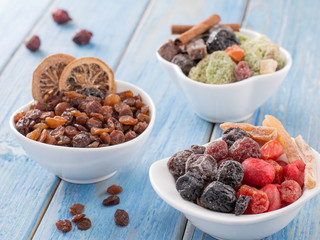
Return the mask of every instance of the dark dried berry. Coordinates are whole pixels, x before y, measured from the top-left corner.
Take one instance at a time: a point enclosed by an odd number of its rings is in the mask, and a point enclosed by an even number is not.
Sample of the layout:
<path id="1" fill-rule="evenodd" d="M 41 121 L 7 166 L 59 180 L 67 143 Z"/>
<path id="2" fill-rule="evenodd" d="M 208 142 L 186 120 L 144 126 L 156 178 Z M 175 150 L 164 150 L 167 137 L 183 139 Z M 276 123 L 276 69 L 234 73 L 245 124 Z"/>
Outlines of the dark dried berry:
<path id="1" fill-rule="evenodd" d="M 87 218 L 81 218 L 81 219 L 77 221 L 77 228 L 80 230 L 89 230 L 87 229 L 91 228 L 91 220 Z"/>
<path id="2" fill-rule="evenodd" d="M 113 195 L 121 193 L 123 190 L 123 188 L 121 186 L 117 185 L 113 185 L 109 187 L 108 186 L 107 192 Z"/>
<path id="3" fill-rule="evenodd" d="M 65 129 L 63 126 L 58 126 L 58 127 L 51 131 L 50 134 L 51 136 L 57 139 L 59 137 L 63 135 L 64 135 Z"/>
<path id="4" fill-rule="evenodd" d="M 66 111 L 62 113 L 61 117 L 65 118 L 67 121 L 65 124 L 66 125 L 68 125 L 72 123 L 73 119 L 72 113 L 68 111 Z"/>
<path id="5" fill-rule="evenodd" d="M 206 182 L 210 182 L 216 179 L 217 171 L 217 163 L 214 158 L 213 158 L 209 155 L 198 154 L 196 155 L 191 155 L 188 159 L 186 165 L 186 172 L 190 171 L 197 174 Z M 194 156 L 198 156 L 195 160 Z"/>
<path id="6" fill-rule="evenodd" d="M 54 21 L 59 24 L 64 24 L 72 20 L 69 16 L 67 11 L 66 11 L 62 9 L 57 9 L 53 11 L 52 16 Z"/>
<path id="7" fill-rule="evenodd" d="M 129 222 L 129 217 L 128 213 L 124 210 L 120 209 L 117 209 L 114 215 L 114 219 L 116 224 L 119 226 L 127 226 Z"/>
<path id="8" fill-rule="evenodd" d="M 62 145 L 66 146 L 70 144 L 71 140 L 69 137 L 65 136 L 60 136 L 56 139 L 57 141 L 57 145 Z"/>
<path id="9" fill-rule="evenodd" d="M 240 186 L 244 176 L 244 171 L 242 166 L 240 162 L 229 160 L 224 162 L 220 165 L 220 166 L 218 170 L 217 179 L 217 181 L 221 182 L 232 187 Z"/>
<path id="10" fill-rule="evenodd" d="M 89 43 L 92 36 L 92 33 L 87 30 L 81 30 L 75 34 L 72 40 L 74 40 L 72 41 L 79 45 L 87 45 Z"/>
<path id="11" fill-rule="evenodd" d="M 85 206 L 83 204 L 77 203 L 75 205 L 74 203 L 71 207 L 70 205 L 70 214 L 73 215 L 81 214 L 84 210 Z"/>
<path id="12" fill-rule="evenodd" d="M 215 211 L 228 213 L 234 210 L 236 199 L 236 193 L 234 189 L 228 185 L 222 183 L 217 181 L 215 181 L 211 183 L 204 189 L 202 196 L 201 194 L 200 202 L 204 207 Z"/>
<path id="13" fill-rule="evenodd" d="M 229 157 L 236 161 L 242 162 L 247 159 L 250 158 L 255 158 L 259 159 L 261 155 L 259 144 L 252 139 L 248 137 L 246 137 L 239 139 L 233 143 L 235 144 L 230 147 L 229 152 Z"/>
<path id="14" fill-rule="evenodd" d="M 243 214 L 248 207 L 250 202 L 252 198 L 251 196 L 242 195 L 240 196 L 239 197 L 236 202 L 235 209 L 235 215 L 238 216 Z"/>
<path id="15" fill-rule="evenodd" d="M 70 137 L 72 137 L 79 133 L 79 132 L 74 126 L 70 126 L 70 125 L 66 127 L 65 128 L 65 134 L 69 136 Z"/>
<path id="16" fill-rule="evenodd" d="M 87 215 L 85 214 L 79 214 L 75 215 L 72 219 L 72 222 L 76 222 L 85 217 Z"/>
<path id="17" fill-rule="evenodd" d="M 240 41 L 238 40 L 236 36 L 232 31 L 228 31 L 228 30 L 223 29 L 217 32 L 212 32 L 207 40 L 206 44 L 207 46 L 207 51 L 209 54 L 215 51 L 224 50 L 228 47 L 237 44 L 235 45 L 240 45 Z"/>
<path id="18" fill-rule="evenodd" d="M 245 131 L 240 128 L 237 127 L 237 128 L 230 127 L 224 131 L 222 136 L 222 140 L 226 142 L 229 148 L 231 147 L 236 140 L 246 137 L 249 137 L 249 134 Z"/>
<path id="19" fill-rule="evenodd" d="M 90 143 L 90 137 L 87 135 L 83 133 L 78 133 L 80 134 L 75 135 L 72 140 L 72 143 L 73 147 L 85 147 L 89 145 Z"/>
<path id="20" fill-rule="evenodd" d="M 193 154 L 193 152 L 189 150 L 185 150 L 174 154 L 168 161 L 167 165 L 170 172 L 173 176 L 176 179 L 185 174 L 186 163 L 188 158 Z"/>
<path id="21" fill-rule="evenodd" d="M 120 198 L 117 196 L 114 195 L 110 196 L 103 200 L 103 205 L 106 206 L 111 206 L 116 205 L 120 203 Z"/>
<path id="22" fill-rule="evenodd" d="M 206 148 L 206 147 L 198 145 L 191 145 L 189 149 L 187 149 L 191 151 L 195 154 L 203 154 L 205 152 Z"/>
<path id="23" fill-rule="evenodd" d="M 171 61 L 171 62 L 179 66 L 184 74 L 187 75 L 188 75 L 191 68 L 196 65 L 196 62 L 190 59 L 189 55 L 187 54 L 177 54 L 176 57 L 175 55 Z"/>
<path id="24" fill-rule="evenodd" d="M 221 140 L 216 140 L 212 142 L 208 144 L 208 145 L 206 148 L 205 153 L 211 156 L 217 161 L 219 161 L 227 157 L 228 153 L 228 147 L 225 141 Z"/>
<path id="25" fill-rule="evenodd" d="M 39 49 L 40 45 L 40 39 L 37 35 L 33 35 L 32 37 L 26 39 L 25 42 L 25 46 L 31 51 L 35 51 Z"/>
<path id="26" fill-rule="evenodd" d="M 65 232 L 68 232 L 72 230 L 72 225 L 70 221 L 68 220 L 60 220 L 56 222 L 56 226 L 58 230 Z"/>
<path id="27" fill-rule="evenodd" d="M 188 171 L 187 173 L 177 179 L 176 184 L 176 188 L 177 190 L 180 194 L 183 199 L 190 201 L 196 200 L 197 198 L 201 196 L 202 190 L 204 186 L 204 182 L 200 175 L 197 174 L 199 173 L 195 173 Z"/>

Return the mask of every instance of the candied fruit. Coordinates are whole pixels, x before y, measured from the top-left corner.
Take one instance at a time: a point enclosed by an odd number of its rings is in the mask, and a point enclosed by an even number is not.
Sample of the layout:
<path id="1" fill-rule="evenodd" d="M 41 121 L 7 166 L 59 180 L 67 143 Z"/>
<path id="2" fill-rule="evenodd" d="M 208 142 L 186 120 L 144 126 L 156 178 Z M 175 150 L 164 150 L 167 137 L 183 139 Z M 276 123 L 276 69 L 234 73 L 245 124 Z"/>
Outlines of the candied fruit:
<path id="1" fill-rule="evenodd" d="M 268 212 L 276 210 L 280 208 L 281 206 L 280 192 L 279 191 L 276 185 L 272 184 L 269 184 L 265 186 L 260 190 L 266 193 L 268 197 L 269 203 L 269 207 L 267 211 Z"/>
<path id="2" fill-rule="evenodd" d="M 299 199 L 302 194 L 302 190 L 300 186 L 296 181 L 292 180 L 284 180 L 279 188 L 279 189 L 281 200 L 288 203 L 292 203 Z"/>
<path id="3" fill-rule="evenodd" d="M 250 214 L 257 214 L 262 213 L 268 210 L 269 206 L 269 201 L 266 193 L 253 187 L 246 185 L 242 185 L 238 191 L 237 196 L 238 194 L 238 197 L 242 195 L 251 196 L 252 198 L 247 209 L 246 209 L 245 213 Z"/>
<path id="4" fill-rule="evenodd" d="M 283 179 L 286 180 L 295 180 L 302 188 L 304 184 L 304 176 L 305 164 L 299 160 L 297 160 L 287 165 L 283 168 Z"/>
<path id="5" fill-rule="evenodd" d="M 261 159 L 268 160 L 266 159 L 271 159 L 275 160 L 279 158 L 283 153 L 283 149 L 280 143 L 276 140 L 271 140 L 265 144 L 261 147 Z"/>

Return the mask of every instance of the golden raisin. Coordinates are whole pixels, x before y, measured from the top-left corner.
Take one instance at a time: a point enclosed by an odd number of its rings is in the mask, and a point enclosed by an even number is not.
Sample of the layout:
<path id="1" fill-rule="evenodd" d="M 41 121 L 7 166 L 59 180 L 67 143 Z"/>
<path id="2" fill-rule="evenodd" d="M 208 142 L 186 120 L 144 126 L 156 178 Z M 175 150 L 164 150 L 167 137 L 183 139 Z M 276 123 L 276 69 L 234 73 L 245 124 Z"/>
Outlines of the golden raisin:
<path id="1" fill-rule="evenodd" d="M 53 118 L 49 118 L 51 117 L 46 118 L 45 121 L 49 128 L 57 128 L 57 127 L 62 125 L 67 122 L 67 119 L 66 119 L 62 117 L 56 116 Z"/>
<path id="2" fill-rule="evenodd" d="M 17 123 L 25 114 L 25 112 L 19 112 L 21 113 L 17 113 L 14 117 L 14 122 Z"/>
<path id="3" fill-rule="evenodd" d="M 45 123 L 41 122 L 36 124 L 33 126 L 33 129 L 39 128 L 42 129 L 47 129 L 48 127 L 49 126 Z"/>
<path id="4" fill-rule="evenodd" d="M 78 110 L 75 110 L 71 111 L 71 114 L 75 117 L 79 117 L 79 116 L 83 117 L 87 117 L 87 114 L 83 112 L 81 112 Z"/>
<path id="5" fill-rule="evenodd" d="M 125 100 L 126 99 L 134 97 L 134 95 L 132 91 L 131 90 L 127 90 L 127 91 L 120 92 L 119 95 L 121 99 L 121 101 Z"/>
<path id="6" fill-rule="evenodd" d="M 43 129 L 39 138 L 38 141 L 43 143 L 43 141 L 44 143 L 47 137 L 47 129 Z"/>
<path id="7" fill-rule="evenodd" d="M 26 135 L 26 137 L 33 140 L 37 140 L 40 136 L 41 132 L 41 129 L 40 128 L 36 128 L 36 129 Z"/>
<path id="8" fill-rule="evenodd" d="M 72 99 L 73 98 L 77 98 L 75 97 L 80 98 L 85 98 L 85 96 L 81 94 L 74 92 L 64 92 L 63 94 L 68 97 Z"/>
<path id="9" fill-rule="evenodd" d="M 141 113 L 139 113 L 137 117 L 138 120 L 142 122 L 144 121 L 148 123 L 150 122 L 150 117 L 148 115 Z"/>
<path id="10" fill-rule="evenodd" d="M 110 130 L 107 128 L 98 128 L 93 127 L 90 131 L 92 135 L 101 135 L 103 133 L 108 133 Z"/>
<path id="11" fill-rule="evenodd" d="M 119 122 L 125 125 L 135 125 L 138 121 L 139 120 L 135 119 L 132 117 L 128 115 L 124 115 L 126 116 L 122 116 L 119 118 Z"/>
<path id="12" fill-rule="evenodd" d="M 104 104 L 105 105 L 109 106 L 113 106 L 120 101 L 120 96 L 119 96 L 116 94 L 109 94 L 109 95 L 105 97 Z"/>
<path id="13" fill-rule="evenodd" d="M 104 118 L 102 114 L 96 113 L 91 113 L 90 116 L 98 119 L 103 122 L 104 120 Z"/>
<path id="14" fill-rule="evenodd" d="M 108 144 L 109 145 L 111 140 L 110 139 L 110 135 L 108 133 L 104 132 L 102 134 L 101 132 L 100 138 L 104 144 Z"/>

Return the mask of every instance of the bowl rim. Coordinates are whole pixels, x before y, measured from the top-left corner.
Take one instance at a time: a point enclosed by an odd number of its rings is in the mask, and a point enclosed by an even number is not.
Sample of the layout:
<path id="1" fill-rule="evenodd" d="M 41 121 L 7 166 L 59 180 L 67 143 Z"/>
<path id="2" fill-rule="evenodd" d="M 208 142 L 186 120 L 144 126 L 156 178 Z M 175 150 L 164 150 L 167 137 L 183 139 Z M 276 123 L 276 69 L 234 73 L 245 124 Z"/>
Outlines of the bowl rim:
<path id="1" fill-rule="evenodd" d="M 320 176 L 320 156 L 318 152 L 313 149 L 315 155 L 317 160 L 317 184 L 315 188 L 311 189 L 307 189 L 304 187 L 302 196 L 298 200 L 287 206 L 270 212 L 266 212 L 258 214 L 252 214 L 236 216 L 231 213 L 224 213 L 218 212 L 204 208 L 192 202 L 183 199 L 179 194 L 174 187 L 175 191 L 175 196 L 168 196 L 163 192 L 161 190 L 161 184 L 170 184 L 170 185 L 174 184 L 174 178 L 170 173 L 167 167 L 167 162 L 169 158 L 165 158 L 154 162 L 149 169 L 149 179 L 154 190 L 161 199 L 174 208 L 179 211 L 186 215 L 194 217 L 205 221 L 221 223 L 229 225 L 237 224 L 239 225 L 243 225 L 260 222 L 268 220 L 273 219 L 280 216 L 293 210 L 299 209 L 304 203 L 312 199 L 315 195 L 319 194 L 320 190 L 320 184 L 319 180 Z M 155 172 L 163 169 L 164 167 L 166 172 L 161 174 L 160 179 L 154 176 Z M 171 179 L 166 179 L 164 178 L 169 175 Z"/>
<path id="2" fill-rule="evenodd" d="M 14 116 L 18 113 L 22 111 L 29 106 L 35 101 L 33 100 L 26 104 L 20 107 L 15 111 L 11 115 L 9 119 L 9 124 L 12 131 L 15 135 L 17 137 L 24 141 L 34 144 L 39 145 L 39 147 L 49 148 L 68 151 L 73 151 L 90 152 L 97 151 L 95 152 L 104 151 L 109 151 L 119 149 L 133 145 L 142 138 L 146 136 L 152 129 L 154 125 L 155 121 L 156 113 L 156 108 L 152 99 L 149 94 L 139 87 L 131 83 L 123 81 L 115 80 L 117 88 L 117 83 L 124 84 L 129 90 L 133 90 L 138 92 L 138 94 L 144 94 L 143 102 L 149 102 L 148 105 L 150 109 L 150 121 L 147 127 L 144 132 L 137 137 L 129 141 L 120 144 L 103 147 L 93 148 L 88 148 L 70 147 L 54 145 L 44 143 L 32 140 L 28 138 L 22 134 L 16 129 L 14 121 Z"/>
<path id="3" fill-rule="evenodd" d="M 156 56 L 159 61 L 163 64 L 169 67 L 174 69 L 181 79 L 195 85 L 196 86 L 201 87 L 205 87 L 214 89 L 229 88 L 236 87 L 240 86 L 244 84 L 249 84 L 254 81 L 259 81 L 259 79 L 267 77 L 275 77 L 283 73 L 284 72 L 288 72 L 290 69 L 292 65 L 292 58 L 290 53 L 285 49 L 280 46 L 279 45 L 280 51 L 284 54 L 286 61 L 286 62 L 285 66 L 281 69 L 272 73 L 260 75 L 252 76 L 244 80 L 231 83 L 223 84 L 211 84 L 199 82 L 192 79 L 188 77 L 184 74 L 179 66 L 173 63 L 168 61 L 160 56 L 160 55 L 157 50 L 156 52 Z M 242 29 L 241 27 L 239 32 L 243 33 L 257 37 L 264 35 L 255 31 L 243 28 Z"/>

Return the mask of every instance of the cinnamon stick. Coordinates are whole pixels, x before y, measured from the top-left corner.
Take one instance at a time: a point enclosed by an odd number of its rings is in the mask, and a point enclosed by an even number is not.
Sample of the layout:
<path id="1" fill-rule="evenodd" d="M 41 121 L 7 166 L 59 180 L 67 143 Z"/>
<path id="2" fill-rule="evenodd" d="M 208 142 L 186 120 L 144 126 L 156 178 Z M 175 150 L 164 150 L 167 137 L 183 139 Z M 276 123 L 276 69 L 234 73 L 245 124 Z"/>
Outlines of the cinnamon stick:
<path id="1" fill-rule="evenodd" d="M 192 27 L 188 30 L 182 34 L 175 40 L 175 44 L 178 46 L 184 45 L 186 44 L 194 38 L 199 35 L 205 32 L 211 28 L 213 26 L 219 23 L 221 19 L 219 15 L 214 14 L 197 25 L 196 25 Z"/>
<path id="2" fill-rule="evenodd" d="M 194 25 L 172 25 L 171 28 L 171 33 L 174 34 L 182 34 L 187 31 L 191 29 Z M 222 26 L 226 26 L 230 27 L 233 31 L 237 31 L 237 33 L 240 29 L 240 25 L 237 23 L 231 23 L 229 24 L 221 24 Z"/>

